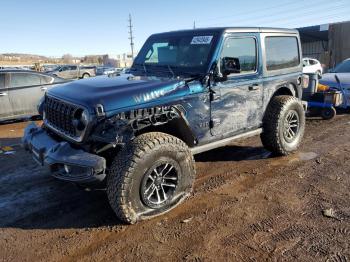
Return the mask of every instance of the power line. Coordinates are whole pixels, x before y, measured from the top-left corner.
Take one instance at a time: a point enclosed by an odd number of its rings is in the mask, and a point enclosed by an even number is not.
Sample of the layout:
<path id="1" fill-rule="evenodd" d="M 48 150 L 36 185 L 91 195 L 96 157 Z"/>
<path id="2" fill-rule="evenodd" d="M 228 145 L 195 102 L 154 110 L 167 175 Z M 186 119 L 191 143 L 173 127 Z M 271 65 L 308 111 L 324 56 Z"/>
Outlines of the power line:
<path id="1" fill-rule="evenodd" d="M 288 2 L 277 4 L 279 5 L 274 4 L 273 6 L 261 8 L 261 7 L 252 10 L 250 9 L 246 11 L 238 10 L 238 13 L 235 9 L 232 13 L 232 15 L 206 19 L 204 20 L 195 20 L 198 22 L 206 22 L 215 20 L 215 21 L 227 18 L 230 18 L 235 17 L 235 18 L 239 17 L 252 16 L 252 14 L 266 13 L 264 12 L 277 9 L 281 9 L 279 8 L 284 7 L 292 6 L 296 4 L 301 4 L 294 0 L 292 1 L 286 1 Z M 309 2 L 314 1 L 313 5 L 315 5 L 315 2 L 319 5 L 322 0 L 309 0 Z M 329 0 L 323 0 L 323 2 L 329 2 Z M 302 5 L 305 6 L 306 2 Z M 300 7 L 297 8 L 300 10 Z M 290 10 L 290 8 L 287 9 Z"/>
<path id="2" fill-rule="evenodd" d="M 305 3 L 302 8 L 297 6 L 291 8 L 286 6 L 298 3 L 296 2 L 291 2 L 280 5 L 276 5 L 273 7 L 260 9 L 246 12 L 242 12 L 234 13 L 234 16 L 225 16 L 232 19 L 226 19 L 220 22 L 206 23 L 202 26 L 215 26 L 234 22 L 240 24 L 253 22 L 256 26 L 256 21 L 262 20 L 264 22 L 272 18 L 274 21 L 276 16 L 281 16 L 282 19 L 286 19 L 284 17 L 286 14 L 289 15 L 293 12 L 296 12 L 295 17 L 300 19 L 302 13 L 309 9 L 312 9 L 312 14 L 316 13 L 318 8 L 324 9 L 328 11 L 328 6 L 323 6 L 319 3 L 330 4 L 330 8 L 334 7 L 334 3 L 341 4 L 345 4 L 344 7 L 346 6 L 346 1 L 342 0 L 338 1 L 329 2 L 329 0 L 318 0 L 316 5 L 310 1 Z M 208 19 L 205 21 L 216 20 L 222 20 L 224 17 L 213 19 Z M 255 13 L 262 13 L 259 15 L 252 15 Z M 286 7 L 284 10 L 279 7 Z M 267 10 L 263 13 L 260 12 Z M 270 12 L 265 12 L 268 10 Z"/>
<path id="3" fill-rule="evenodd" d="M 341 5 L 335 6 L 331 3 L 329 3 L 333 5 L 329 8 L 322 6 L 313 6 L 315 5 L 310 6 L 304 5 L 300 13 L 301 8 L 293 9 L 288 9 L 288 11 L 282 12 L 280 11 L 266 15 L 256 18 L 258 19 L 251 18 L 241 19 L 237 16 L 235 16 L 235 22 L 240 24 L 245 23 L 249 23 L 253 22 L 255 26 L 257 24 L 277 22 L 281 23 L 281 21 L 290 20 L 294 20 L 296 19 L 301 20 L 307 18 L 311 15 L 320 15 L 319 11 L 325 10 L 330 11 L 336 11 L 343 8 L 347 6 L 344 2 L 340 1 L 334 1 Z M 234 22 L 232 20 L 228 20 L 221 22 L 217 23 L 208 25 L 206 26 L 215 26 Z M 293 12 L 297 12 L 296 14 L 292 14 Z M 321 8 L 323 10 L 317 10 Z"/>
<path id="4" fill-rule="evenodd" d="M 129 32 L 129 37 L 131 49 L 132 60 L 134 57 L 134 41 L 133 30 L 132 30 L 133 28 L 131 14 L 129 14 L 129 18 L 128 20 L 129 24 L 128 26 L 129 30 L 128 34 Z"/>
<path id="5" fill-rule="evenodd" d="M 303 20 L 304 19 L 309 17 L 307 16 L 320 16 L 320 11 L 323 11 L 313 7 L 309 8 L 306 8 L 301 12 L 296 13 L 298 14 L 289 13 L 289 15 L 281 14 L 270 15 L 269 17 L 265 17 L 259 18 L 258 19 L 253 22 L 255 23 L 267 23 L 284 21 L 289 20 L 287 21 L 294 20 L 301 20 L 301 16 Z M 326 8 L 328 14 L 331 11 L 337 11 L 344 10 L 344 8 L 348 5 L 341 5 L 331 8 Z M 244 20 L 242 21 L 246 21 L 248 20 Z"/>

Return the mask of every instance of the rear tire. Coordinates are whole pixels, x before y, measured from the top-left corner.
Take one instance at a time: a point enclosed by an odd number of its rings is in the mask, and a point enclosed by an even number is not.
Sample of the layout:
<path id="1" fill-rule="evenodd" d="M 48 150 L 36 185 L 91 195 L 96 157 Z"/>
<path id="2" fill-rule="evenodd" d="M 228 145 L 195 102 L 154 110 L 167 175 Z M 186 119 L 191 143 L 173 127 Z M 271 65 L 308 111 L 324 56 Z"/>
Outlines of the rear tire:
<path id="1" fill-rule="evenodd" d="M 195 174 L 194 160 L 191 152 L 184 142 L 173 136 L 157 132 L 152 132 L 138 136 L 121 150 L 115 158 L 112 163 L 107 176 L 107 193 L 110 205 L 120 220 L 126 223 L 134 224 L 138 221 L 146 219 L 163 214 L 167 212 L 183 201 L 191 193 Z"/>
<path id="2" fill-rule="evenodd" d="M 85 78 L 89 78 L 91 76 L 87 73 L 83 74 L 82 78 L 85 79 Z"/>
<path id="3" fill-rule="evenodd" d="M 333 119 L 336 115 L 336 109 L 333 107 L 329 107 L 331 108 L 323 108 L 321 111 L 321 116 L 324 120 L 328 120 Z"/>
<path id="4" fill-rule="evenodd" d="M 273 97 L 268 106 L 263 121 L 263 132 L 261 135 L 261 141 L 265 148 L 277 155 L 287 155 L 296 150 L 299 146 L 303 136 L 305 127 L 305 113 L 302 105 L 296 97 L 282 95 L 284 96 L 279 96 Z"/>

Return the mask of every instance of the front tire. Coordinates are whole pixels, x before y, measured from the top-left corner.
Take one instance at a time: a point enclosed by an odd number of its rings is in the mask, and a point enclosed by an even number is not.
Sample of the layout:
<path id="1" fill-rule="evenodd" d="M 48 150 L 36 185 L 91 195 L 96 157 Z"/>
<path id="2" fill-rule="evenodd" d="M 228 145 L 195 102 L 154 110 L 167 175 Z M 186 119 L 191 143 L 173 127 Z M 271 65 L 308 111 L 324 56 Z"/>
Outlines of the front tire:
<path id="1" fill-rule="evenodd" d="M 191 193 L 195 174 L 194 160 L 191 152 L 184 142 L 173 136 L 157 132 L 152 132 L 138 136 L 121 150 L 112 163 L 107 176 L 107 192 L 110 205 L 120 220 L 126 223 L 134 224 L 138 221 L 146 219 L 163 214 L 173 208 L 185 199 Z"/>
<path id="2" fill-rule="evenodd" d="M 91 76 L 87 73 L 86 73 L 84 74 L 83 74 L 82 78 L 85 79 L 90 77 Z"/>
<path id="3" fill-rule="evenodd" d="M 303 107 L 300 102 L 295 96 L 281 96 L 273 97 L 268 106 L 263 121 L 263 132 L 261 135 L 261 140 L 265 148 L 277 155 L 287 155 L 296 150 L 300 145 L 305 129 L 305 113 Z"/>

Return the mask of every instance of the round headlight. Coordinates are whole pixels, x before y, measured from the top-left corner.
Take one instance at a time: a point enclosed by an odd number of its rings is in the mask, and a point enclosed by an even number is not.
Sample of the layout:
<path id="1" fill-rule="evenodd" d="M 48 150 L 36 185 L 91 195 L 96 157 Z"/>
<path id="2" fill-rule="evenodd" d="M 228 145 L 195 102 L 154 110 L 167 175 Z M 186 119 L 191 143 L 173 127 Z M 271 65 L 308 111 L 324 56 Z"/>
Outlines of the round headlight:
<path id="1" fill-rule="evenodd" d="M 80 109 L 75 112 L 74 117 L 73 124 L 78 131 L 83 131 L 85 129 L 89 122 L 89 114 L 87 110 L 82 110 Z"/>
<path id="2" fill-rule="evenodd" d="M 89 120 L 89 114 L 87 110 L 84 110 L 81 115 L 80 119 L 81 123 L 85 126 L 88 124 Z"/>

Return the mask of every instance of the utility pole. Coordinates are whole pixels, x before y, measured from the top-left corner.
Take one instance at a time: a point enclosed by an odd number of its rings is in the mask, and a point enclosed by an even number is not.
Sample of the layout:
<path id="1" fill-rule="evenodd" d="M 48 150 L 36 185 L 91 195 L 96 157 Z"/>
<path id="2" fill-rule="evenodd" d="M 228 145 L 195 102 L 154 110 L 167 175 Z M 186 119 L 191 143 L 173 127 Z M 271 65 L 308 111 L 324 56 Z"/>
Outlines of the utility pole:
<path id="1" fill-rule="evenodd" d="M 193 29 L 196 29 L 196 24 L 194 20 L 193 25 Z"/>
<path id="2" fill-rule="evenodd" d="M 129 37 L 131 49 L 132 59 L 134 58 L 134 41 L 133 32 L 132 27 L 133 29 L 132 22 L 131 14 L 129 14 L 129 18 L 128 20 L 129 24 L 128 26 L 129 30 L 128 34 L 129 32 Z"/>

